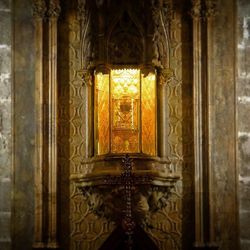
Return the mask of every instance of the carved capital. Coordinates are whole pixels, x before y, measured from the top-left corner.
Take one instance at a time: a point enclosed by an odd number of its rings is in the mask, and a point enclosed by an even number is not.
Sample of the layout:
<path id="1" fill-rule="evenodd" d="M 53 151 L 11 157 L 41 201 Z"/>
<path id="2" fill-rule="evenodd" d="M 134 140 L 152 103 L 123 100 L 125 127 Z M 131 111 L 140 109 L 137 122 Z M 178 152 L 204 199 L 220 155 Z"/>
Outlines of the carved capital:
<path id="1" fill-rule="evenodd" d="M 162 69 L 158 70 L 158 83 L 159 85 L 163 85 L 163 86 L 168 84 L 173 78 L 174 74 L 172 69 L 168 68 L 164 69 Z"/>
<path id="2" fill-rule="evenodd" d="M 50 0 L 49 2 L 48 17 L 54 18 L 58 18 L 59 16 L 61 11 L 60 2 L 59 0 Z"/>
<path id="3" fill-rule="evenodd" d="M 191 15 L 193 19 L 198 19 L 202 17 L 202 11 L 201 0 L 192 0 L 192 7 L 190 12 L 190 16 Z"/>
<path id="4" fill-rule="evenodd" d="M 92 86 L 93 82 L 93 77 L 90 71 L 88 70 L 83 70 L 82 72 L 81 70 L 81 75 L 83 83 L 83 86 Z"/>
<path id="5" fill-rule="evenodd" d="M 46 7 L 45 0 L 33 0 L 33 16 L 36 18 L 43 18 L 45 17 Z"/>
<path id="6" fill-rule="evenodd" d="M 206 0 L 205 5 L 206 3 L 206 6 L 205 17 L 210 18 L 214 17 L 217 13 L 217 1 L 213 0 Z"/>

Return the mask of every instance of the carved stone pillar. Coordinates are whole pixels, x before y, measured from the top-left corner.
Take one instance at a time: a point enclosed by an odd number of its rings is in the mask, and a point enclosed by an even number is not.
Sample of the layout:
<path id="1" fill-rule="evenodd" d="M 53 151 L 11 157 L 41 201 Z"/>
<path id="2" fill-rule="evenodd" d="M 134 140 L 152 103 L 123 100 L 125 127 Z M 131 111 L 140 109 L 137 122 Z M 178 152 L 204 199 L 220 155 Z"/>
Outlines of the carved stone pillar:
<path id="1" fill-rule="evenodd" d="M 84 95 L 86 99 L 85 102 L 85 110 L 84 114 L 85 128 L 85 158 L 86 160 L 92 157 L 93 155 L 93 133 L 94 135 L 93 126 L 93 102 L 92 83 L 93 81 L 91 72 L 88 70 L 84 70 L 81 72 L 82 76 L 84 89 L 85 93 Z"/>
<path id="2" fill-rule="evenodd" d="M 157 92 L 158 98 L 158 134 L 161 136 L 158 136 L 158 154 L 162 159 L 166 159 L 168 156 L 168 147 L 167 149 L 168 141 L 168 107 L 167 92 L 167 88 L 166 86 L 171 80 L 173 76 L 173 72 L 169 69 L 160 69 L 162 70 L 158 70 L 158 76 L 157 74 L 158 80 L 158 89 L 157 87 L 158 94 Z"/>
<path id="3" fill-rule="evenodd" d="M 58 173 L 57 168 L 58 168 L 57 153 L 57 94 L 57 21 L 60 11 L 60 7 L 59 0 L 50 0 L 49 5 L 48 13 L 49 21 L 49 25 L 48 29 L 49 33 L 48 42 L 49 49 L 48 62 L 48 83 L 49 87 L 48 100 L 48 130 L 49 135 L 48 140 L 48 218 L 48 241 L 47 248 L 58 248 L 57 235 L 57 192 L 58 194 L 57 185 L 57 177 Z"/>
<path id="4" fill-rule="evenodd" d="M 211 100 L 210 102 L 211 86 L 212 86 L 210 76 L 211 63 L 212 47 L 211 35 L 212 31 L 211 26 L 211 17 L 214 13 L 215 2 L 211 0 L 204 1 L 198 0 L 193 0 L 191 14 L 193 21 L 193 78 L 194 130 L 194 150 L 195 172 L 195 240 L 194 247 L 197 249 L 217 249 L 217 245 L 214 243 L 215 237 L 214 238 L 213 212 L 212 203 L 213 205 L 212 192 L 211 155 L 210 128 L 211 130 Z"/>
<path id="5" fill-rule="evenodd" d="M 43 228 L 44 223 L 43 213 L 44 215 L 43 192 L 43 164 L 44 166 L 43 152 L 44 142 L 43 137 L 44 129 L 43 125 L 44 123 L 43 108 L 44 104 L 43 83 L 43 25 L 46 9 L 45 0 L 38 0 L 33 2 L 33 11 L 35 26 L 35 37 L 36 59 L 36 69 L 35 73 L 36 89 L 36 141 L 35 149 L 36 149 L 35 167 L 35 216 L 34 237 L 34 241 L 33 248 L 43 248 L 45 245 L 43 241 L 44 237 Z"/>
<path id="6" fill-rule="evenodd" d="M 206 57 L 205 55 L 206 60 L 205 65 L 206 63 L 206 108 L 205 112 L 206 116 L 206 130 L 207 137 L 206 146 L 207 162 L 206 166 L 207 166 L 206 172 L 207 200 L 207 211 L 210 216 L 207 216 L 208 220 L 208 233 L 207 246 L 211 249 L 216 249 L 219 247 L 216 243 L 215 227 L 214 214 L 214 208 L 213 203 L 214 205 L 213 190 L 213 185 L 212 162 L 211 164 L 212 157 L 211 153 L 212 137 L 211 139 L 212 129 L 211 119 L 212 107 L 213 101 L 211 95 L 215 91 L 212 89 L 213 83 L 212 77 L 213 57 L 212 59 L 213 51 L 213 42 L 212 38 L 213 30 L 212 26 L 213 18 L 216 13 L 216 0 L 205 0 L 205 10 L 204 15 L 206 26 Z"/>
<path id="7" fill-rule="evenodd" d="M 36 158 L 35 181 L 36 185 L 35 190 L 35 227 L 33 248 L 43 249 L 58 248 L 57 235 L 57 195 L 58 191 L 57 186 L 57 169 L 58 165 L 57 158 L 57 20 L 60 10 L 59 1 L 53 0 L 47 2 L 43 0 L 33 0 L 33 8 L 35 24 L 36 60 L 36 119 L 37 123 L 36 132 Z M 44 20 L 45 14 L 49 23 L 45 24 Z"/>
<path id="8" fill-rule="evenodd" d="M 192 7 L 191 14 L 193 21 L 193 100 L 194 128 L 194 152 L 195 174 L 195 241 L 194 246 L 200 248 L 205 247 L 204 236 L 204 226 L 203 191 L 203 148 L 204 142 L 202 120 L 203 115 L 202 112 L 203 105 L 202 94 L 202 44 L 202 11 L 201 0 L 192 0 Z"/>
<path id="9" fill-rule="evenodd" d="M 166 86 L 169 81 L 171 81 L 173 74 L 169 67 L 170 63 L 170 47 L 169 32 L 169 28 L 173 14 L 172 2 L 171 0 L 167 0 L 163 2 L 159 1 L 152 2 L 151 8 L 153 21 L 153 29 L 152 46 L 153 50 L 152 55 L 152 65 L 157 68 L 157 78 L 158 85 L 157 89 L 158 103 L 158 136 L 158 156 L 164 160 L 168 157 L 168 109 L 167 90 Z"/>

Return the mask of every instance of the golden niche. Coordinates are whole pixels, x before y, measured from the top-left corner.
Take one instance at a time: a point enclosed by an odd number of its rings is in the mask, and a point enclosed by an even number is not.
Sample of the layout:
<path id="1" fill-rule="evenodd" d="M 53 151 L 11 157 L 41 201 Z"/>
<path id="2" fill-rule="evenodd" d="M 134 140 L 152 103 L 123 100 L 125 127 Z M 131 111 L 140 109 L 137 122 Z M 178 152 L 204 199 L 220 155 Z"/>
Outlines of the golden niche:
<path id="1" fill-rule="evenodd" d="M 100 155 L 112 153 L 142 153 L 153 156 L 156 154 L 156 78 L 155 73 L 143 74 L 140 69 L 114 69 L 105 74 L 100 72 L 95 72 L 95 144 L 96 154 Z"/>

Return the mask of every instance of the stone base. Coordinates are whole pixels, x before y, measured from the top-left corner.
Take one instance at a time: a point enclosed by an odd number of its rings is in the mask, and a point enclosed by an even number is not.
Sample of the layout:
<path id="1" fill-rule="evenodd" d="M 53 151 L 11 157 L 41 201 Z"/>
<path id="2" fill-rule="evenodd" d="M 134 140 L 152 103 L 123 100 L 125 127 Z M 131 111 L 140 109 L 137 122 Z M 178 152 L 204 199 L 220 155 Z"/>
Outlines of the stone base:
<path id="1" fill-rule="evenodd" d="M 220 248 L 218 246 L 213 244 L 214 245 L 207 244 L 209 245 L 199 246 L 194 246 L 193 249 L 196 250 L 217 250 Z"/>
<path id="2" fill-rule="evenodd" d="M 38 243 L 34 243 L 32 249 L 35 250 L 45 250 L 56 249 L 60 249 L 59 244 L 57 243 L 46 243 L 48 244 L 41 242 L 36 242 Z"/>

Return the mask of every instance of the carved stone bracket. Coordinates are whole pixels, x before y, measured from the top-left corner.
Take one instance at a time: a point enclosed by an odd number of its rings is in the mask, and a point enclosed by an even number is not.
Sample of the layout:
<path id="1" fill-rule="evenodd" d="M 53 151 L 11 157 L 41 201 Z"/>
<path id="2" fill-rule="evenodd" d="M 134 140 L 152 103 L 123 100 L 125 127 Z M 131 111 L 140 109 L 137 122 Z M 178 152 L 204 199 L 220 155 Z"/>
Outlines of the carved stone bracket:
<path id="1" fill-rule="evenodd" d="M 148 223 L 150 215 L 167 206 L 167 202 L 171 193 L 171 190 L 179 178 L 176 176 L 167 176 L 160 181 L 161 185 L 153 185 L 154 179 L 155 177 L 149 171 L 147 174 L 133 172 L 133 160 L 126 155 L 123 159 L 123 167 L 120 175 L 106 175 L 106 177 L 102 177 L 102 182 L 97 185 L 94 183 L 97 176 L 92 179 L 89 177 L 76 180 L 77 185 L 81 190 L 91 211 L 100 217 L 104 217 L 110 221 L 114 221 L 116 224 L 121 226 L 128 238 L 127 241 L 128 249 L 132 249 L 131 247 L 133 243 L 132 236 L 137 225 L 141 224 L 145 226 L 149 225 Z"/>
<path id="2" fill-rule="evenodd" d="M 79 183 L 79 187 L 91 211 L 95 214 L 101 217 L 104 217 L 110 221 L 117 222 L 122 217 L 125 205 L 124 192 L 123 188 L 113 185 L 110 187 L 109 185 L 97 186 L 82 186 L 81 187 Z M 134 194 L 132 199 L 133 209 L 133 213 L 137 220 L 142 219 L 146 219 L 146 216 L 151 213 L 155 213 L 163 208 L 167 206 L 169 197 L 170 197 L 172 188 L 174 187 L 174 183 L 169 186 L 159 186 L 151 185 L 139 186 L 133 189 Z"/>

